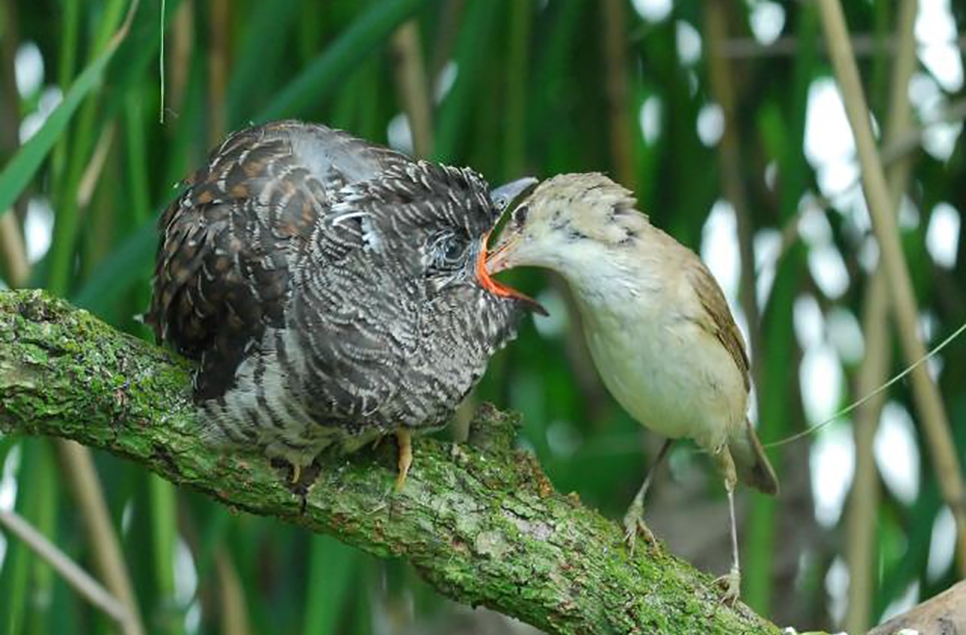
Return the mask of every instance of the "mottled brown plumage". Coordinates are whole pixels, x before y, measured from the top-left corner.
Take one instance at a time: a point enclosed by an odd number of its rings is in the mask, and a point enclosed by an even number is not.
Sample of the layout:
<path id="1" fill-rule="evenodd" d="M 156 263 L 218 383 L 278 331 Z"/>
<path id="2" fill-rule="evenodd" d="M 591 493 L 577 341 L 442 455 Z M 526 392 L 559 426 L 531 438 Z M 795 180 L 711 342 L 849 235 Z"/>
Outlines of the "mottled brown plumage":
<path id="1" fill-rule="evenodd" d="M 186 182 L 186 189 L 162 215 L 152 303 L 147 319 L 159 338 L 200 363 L 193 395 L 202 412 L 208 436 L 238 448 L 257 449 L 302 467 L 331 442 L 349 450 L 389 432 L 442 426 L 482 374 L 490 355 L 512 338 L 522 299 L 480 275 L 485 239 L 506 200 L 527 184 L 520 182 L 491 196 L 486 183 L 476 172 L 419 161 L 323 126 L 287 121 L 250 128 L 231 135 Z"/>

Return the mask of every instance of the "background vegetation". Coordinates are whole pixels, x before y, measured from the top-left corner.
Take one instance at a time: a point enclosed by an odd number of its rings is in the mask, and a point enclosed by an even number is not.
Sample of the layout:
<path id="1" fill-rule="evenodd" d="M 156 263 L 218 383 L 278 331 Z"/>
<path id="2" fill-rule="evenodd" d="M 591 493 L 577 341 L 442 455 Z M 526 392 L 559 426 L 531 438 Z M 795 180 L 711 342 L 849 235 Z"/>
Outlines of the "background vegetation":
<path id="1" fill-rule="evenodd" d="M 817 8 L 813 2 L 641 2 L 568 0 L 203 1 L 141 0 L 126 31 L 127 0 L 1 0 L 0 33 L 0 279 L 8 286 L 44 286 L 138 336 L 149 336 L 133 317 L 147 306 L 157 215 L 176 193 L 176 185 L 227 132 L 249 123 L 290 116 L 317 121 L 449 163 L 474 166 L 494 184 L 526 174 L 603 170 L 633 189 L 654 223 L 710 258 L 732 263 L 734 306 L 743 316 L 754 353 L 762 437 L 774 441 L 816 422 L 900 370 L 904 360 L 886 312 L 893 287 L 876 271 L 849 146 L 844 164 L 822 163 L 806 145 L 808 126 L 833 126 L 833 118 L 808 122 L 809 107 L 832 75 Z M 124 568 L 108 562 L 116 539 L 147 632 L 313 633 L 500 632 L 523 627 L 439 599 L 402 563 L 372 559 L 323 536 L 231 511 L 107 455 L 89 454 L 65 443 L 0 437 L 0 509 L 15 511 L 82 565 L 107 581 Z M 862 632 L 892 608 L 934 595 L 959 578 L 966 563 L 952 558 L 954 534 L 940 484 L 962 478 L 953 472 L 939 479 L 911 387 L 902 383 L 822 434 L 771 450 L 784 490 L 776 501 L 743 491 L 741 505 L 746 600 L 779 623 Z M 934 344 L 958 327 L 965 314 L 963 258 L 941 258 L 926 247 L 934 214 L 946 219 L 937 232 L 962 236 L 963 164 L 958 87 L 938 81 L 936 67 L 916 64 L 914 80 L 892 87 L 913 29 L 905 2 L 845 2 L 867 96 L 884 147 L 891 184 L 904 194 L 901 238 L 919 301 L 922 333 Z M 573 492 L 615 519 L 622 514 L 660 442 L 629 418 L 603 390 L 565 308 L 568 301 L 561 283 L 533 270 L 510 273 L 512 282 L 544 300 L 556 317 L 524 326 L 520 341 L 496 358 L 474 397 L 525 413 L 521 443 L 532 449 L 558 489 Z M 726 570 L 727 524 L 722 490 L 700 454 L 684 445 L 651 493 L 648 522 L 670 548 L 706 570 Z M 18 541 L 0 533 L 0 633 L 107 632 L 111 626 Z M 950 421 L 966 418 L 966 343 L 956 341 L 932 364 Z M 966 20 L 966 9 L 956 3 L 949 14 L 952 45 Z M 966 459 L 966 425 L 952 426 L 955 455 Z M 891 114 L 913 99 L 912 121 Z M 895 477 L 904 460 L 911 465 L 912 480 Z M 762 26 L 762 5 L 773 17 L 770 30 Z"/>

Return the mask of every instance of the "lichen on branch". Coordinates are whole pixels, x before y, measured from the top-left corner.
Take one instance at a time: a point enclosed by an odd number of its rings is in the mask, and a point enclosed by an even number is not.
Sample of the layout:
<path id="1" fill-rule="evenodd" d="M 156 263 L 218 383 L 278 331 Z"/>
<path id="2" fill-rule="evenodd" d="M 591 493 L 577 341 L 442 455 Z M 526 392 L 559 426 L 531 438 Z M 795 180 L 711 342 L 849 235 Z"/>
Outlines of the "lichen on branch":
<path id="1" fill-rule="evenodd" d="M 232 507 L 294 523 L 315 532 L 326 533 L 377 556 L 404 558 L 441 593 L 468 605 L 484 605 L 553 633 L 778 633 L 778 628 L 740 604 L 735 609 L 722 605 L 708 577 L 664 551 L 639 552 L 632 559 L 624 547 L 618 525 L 582 505 L 576 497 L 556 493 L 533 456 L 512 446 L 520 418 L 484 405 L 475 416 L 470 444 L 460 446 L 427 437 L 414 442 L 414 464 L 402 492 L 394 492 L 395 452 L 392 442 L 347 456 L 325 454 L 317 462 L 319 470 L 307 492 L 292 491 L 284 471 L 258 455 L 228 455 L 201 443 L 190 399 L 190 365 L 173 354 L 111 328 L 94 317 L 40 291 L 0 292 L 0 432 L 68 438 L 133 460 L 174 483 L 193 487 Z"/>

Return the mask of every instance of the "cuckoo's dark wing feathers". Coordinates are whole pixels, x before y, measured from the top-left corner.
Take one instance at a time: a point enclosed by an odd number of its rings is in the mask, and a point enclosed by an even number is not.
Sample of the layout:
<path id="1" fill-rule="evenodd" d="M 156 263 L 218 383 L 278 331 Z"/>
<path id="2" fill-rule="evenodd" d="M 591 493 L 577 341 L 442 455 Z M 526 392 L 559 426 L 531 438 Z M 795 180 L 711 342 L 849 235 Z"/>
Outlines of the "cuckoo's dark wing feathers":
<path id="1" fill-rule="evenodd" d="M 155 291 L 146 321 L 153 326 L 157 339 L 169 342 L 182 354 L 203 361 L 196 385 L 196 399 L 201 400 L 222 394 L 230 385 L 234 371 L 245 354 L 245 344 L 259 337 L 265 326 L 281 326 L 290 281 L 293 250 L 288 248 L 291 241 L 307 241 L 345 184 L 370 178 L 391 166 L 409 162 L 408 157 L 323 126 L 293 122 L 280 122 L 235 133 L 211 153 L 207 164 L 186 180 L 187 190 L 167 208 L 160 220 L 161 238 L 155 272 Z"/>
<path id="2" fill-rule="evenodd" d="M 158 338 L 201 363 L 195 375 L 194 397 L 211 438 L 250 447 L 304 466 L 334 440 L 347 449 L 398 428 L 431 428 L 443 424 L 483 373 L 490 355 L 514 336 L 519 307 L 514 299 L 491 293 L 478 280 L 475 246 L 497 219 L 485 179 L 471 170 L 426 163 L 319 125 L 280 121 L 233 134 L 212 153 L 206 165 L 187 180 L 185 190 L 163 215 L 152 302 L 147 318 Z M 456 240 L 452 268 L 433 268 L 444 240 Z"/>

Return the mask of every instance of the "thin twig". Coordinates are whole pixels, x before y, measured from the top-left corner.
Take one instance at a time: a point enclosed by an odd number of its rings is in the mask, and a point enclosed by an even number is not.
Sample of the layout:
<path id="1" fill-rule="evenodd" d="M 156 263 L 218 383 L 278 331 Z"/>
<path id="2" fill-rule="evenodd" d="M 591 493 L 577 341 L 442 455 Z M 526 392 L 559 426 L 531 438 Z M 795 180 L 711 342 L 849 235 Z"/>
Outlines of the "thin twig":
<path id="1" fill-rule="evenodd" d="M 24 238 L 22 234 L 17 215 L 13 213 L 5 213 L 0 218 L 0 257 L 2 257 L 7 279 L 8 286 L 15 288 L 24 286 L 29 278 L 30 268 L 25 249 Z"/>
<path id="2" fill-rule="evenodd" d="M 901 160 L 920 147 L 925 136 L 931 127 L 945 123 L 960 122 L 966 118 L 966 99 L 959 99 L 949 104 L 936 116 L 917 127 L 908 126 L 905 130 L 898 131 L 891 140 L 887 140 L 881 151 L 883 163 L 888 166 L 897 160 Z"/>
<path id="3" fill-rule="evenodd" d="M 635 165 L 633 140 L 634 138 L 629 99 L 627 49 L 628 47 L 625 0 L 604 0 L 599 6 L 603 21 L 603 37 L 606 79 L 606 90 L 611 156 L 617 180 L 632 191 L 638 191 L 638 180 Z"/>
<path id="4" fill-rule="evenodd" d="M 754 38 L 748 37 L 730 39 L 723 43 L 719 53 L 730 58 L 741 59 L 764 57 L 795 57 L 799 51 L 799 44 L 797 38 L 793 36 L 779 38 L 770 44 L 764 45 Z M 873 34 L 853 34 L 850 38 L 855 55 L 861 57 L 878 55 L 881 51 L 890 54 L 897 54 L 898 45 L 894 39 L 881 39 Z M 934 44 L 945 44 L 954 46 L 961 51 L 966 49 L 966 36 L 962 36 L 954 40 L 938 41 Z"/>
<path id="5" fill-rule="evenodd" d="M 72 441 L 57 438 L 55 445 L 65 479 L 74 496 L 94 555 L 95 565 L 106 586 L 117 599 L 127 607 L 123 630 L 126 635 L 140 635 L 145 632 L 119 540 L 111 519 L 97 473 L 89 449 Z"/>
<path id="6" fill-rule="evenodd" d="M 187 91 L 190 72 L 192 67 L 191 60 L 195 50 L 195 33 L 196 27 L 193 0 L 184 0 L 175 10 L 171 19 L 172 25 L 170 29 L 172 41 L 168 54 L 170 58 L 166 65 L 168 69 L 167 88 L 168 97 L 167 101 L 169 113 L 177 113 L 182 110 Z"/>
<path id="7" fill-rule="evenodd" d="M 123 631 L 127 635 L 138 635 L 144 632 L 130 579 L 125 568 L 119 542 L 111 522 L 89 450 L 74 443 L 60 440 L 55 443 L 65 469 L 65 481 L 73 488 L 78 500 L 80 513 L 88 529 L 88 534 L 95 556 L 95 562 L 113 595 L 124 605 Z M 132 0 L 123 22 L 107 44 L 107 48 L 117 48 L 127 35 L 140 3 L 139 0 Z M 97 164 L 96 156 L 93 165 Z"/>
<path id="8" fill-rule="evenodd" d="M 853 428 L 853 433 L 856 450 L 855 476 L 851 487 L 850 502 L 845 509 L 846 538 L 845 555 L 849 570 L 848 607 L 843 626 L 847 632 L 862 633 L 868 630 L 871 613 L 871 601 L 876 581 L 873 556 L 876 543 L 874 537 L 877 527 L 875 520 L 880 492 L 873 451 L 873 444 L 880 416 L 885 400 L 885 393 L 880 393 L 857 410 Z M 873 274 L 863 309 L 862 331 L 865 339 L 865 355 L 855 383 L 855 393 L 862 395 L 869 393 L 886 379 L 891 357 L 888 316 L 888 284 L 884 270 L 880 267 Z"/>
<path id="9" fill-rule="evenodd" d="M 966 321 L 957 328 L 957 329 L 929 351 L 925 351 L 923 355 L 887 381 L 852 403 L 836 412 L 821 422 L 800 432 L 777 441 L 764 444 L 765 449 L 782 446 L 814 434 L 834 422 L 847 416 L 854 411 L 883 394 L 932 359 L 966 331 Z"/>
<path id="10" fill-rule="evenodd" d="M 95 190 L 100 181 L 101 174 L 111 147 L 116 129 L 116 122 L 112 121 L 106 125 L 102 131 L 88 164 L 84 171 L 79 183 L 77 191 L 77 205 L 79 214 L 83 214 L 88 206 Z"/>
<path id="11" fill-rule="evenodd" d="M 885 143 L 880 151 L 881 160 L 884 167 L 889 170 L 897 163 L 907 160 L 913 152 L 919 149 L 925 136 L 930 128 L 943 123 L 958 122 L 966 119 L 966 99 L 962 99 L 950 104 L 941 114 L 917 127 L 898 133 L 894 139 Z M 778 248 L 757 267 L 757 274 L 777 267 L 789 249 L 797 243 L 799 238 L 798 224 L 805 212 L 814 209 L 826 214 L 833 206 L 832 200 L 824 194 L 812 197 L 810 206 L 802 206 L 786 221 L 781 230 L 781 238 Z M 839 190 L 839 194 L 844 194 L 861 185 L 861 173 Z"/>
<path id="12" fill-rule="evenodd" d="M 165 32 L 166 10 L 166 0 L 160 0 L 159 49 L 158 59 L 159 81 L 159 124 L 163 125 L 165 121 L 164 117 L 165 111 Z"/>
<path id="13" fill-rule="evenodd" d="M 15 153 L 19 144 L 18 132 L 20 121 L 20 111 L 19 96 L 15 80 L 15 58 L 18 45 L 18 22 L 16 2 L 3 2 L 0 8 L 0 20 L 3 24 L 3 36 L 0 40 L 0 160 L 4 160 Z M 17 215 L 0 210 L 0 253 L 9 286 L 20 287 L 27 283 L 30 267 L 26 255 L 24 239 Z M 22 206 L 26 200 L 26 196 L 22 194 L 16 206 Z"/>
<path id="14" fill-rule="evenodd" d="M 846 510 L 846 559 L 849 566 L 850 579 L 845 627 L 847 631 L 856 633 L 868 631 L 876 579 L 874 563 L 876 523 L 875 516 L 878 510 L 879 486 L 874 460 L 873 445 L 879 419 L 885 400 L 884 392 L 858 409 L 854 427 L 856 454 L 856 469 L 851 492 L 851 503 Z M 885 381 L 892 356 L 888 316 L 889 292 L 885 269 L 880 261 L 872 277 L 863 311 L 863 331 L 866 342 L 866 352 L 856 383 L 856 392 L 860 395 L 869 393 Z M 886 144 L 893 145 L 893 140 L 906 134 L 912 125 L 908 84 L 917 63 L 914 32 L 917 0 L 902 0 L 899 7 L 896 31 L 897 47 L 891 82 L 889 112 L 885 132 Z M 905 159 L 893 161 L 888 167 L 893 209 L 897 209 L 902 196 L 907 189 L 911 166 L 910 155 L 904 154 Z"/>
<path id="15" fill-rule="evenodd" d="M 53 568 L 67 583 L 92 604 L 122 626 L 128 621 L 129 617 L 126 606 L 108 592 L 105 588 L 24 519 L 12 511 L 0 511 L 0 525 L 27 546 L 39 557 Z"/>
<path id="16" fill-rule="evenodd" d="M 819 8 L 836 76 L 841 86 L 847 116 L 854 134 L 863 177 L 864 188 L 873 227 L 880 248 L 882 261 L 892 290 L 893 308 L 903 352 L 907 362 L 911 364 L 925 356 L 925 349 L 918 332 L 918 309 L 910 276 L 899 239 L 899 232 L 883 167 L 877 151 L 870 123 L 870 116 L 848 35 L 844 14 L 838 0 L 819 0 Z M 947 415 L 938 387 L 922 364 L 914 366 L 911 374 L 913 394 L 934 462 L 937 478 L 944 501 L 949 505 L 956 522 L 958 563 L 961 574 L 966 575 L 966 490 Z"/>
<path id="17" fill-rule="evenodd" d="M 252 632 L 248 617 L 248 605 L 245 598 L 244 588 L 229 551 L 225 546 L 216 547 L 214 556 L 216 572 L 218 579 L 219 610 L 222 632 L 234 635 L 248 635 Z"/>
<path id="18" fill-rule="evenodd" d="M 741 150 L 738 132 L 737 101 L 733 90 L 734 77 L 729 60 L 719 55 L 713 54 L 708 57 L 710 83 L 713 96 L 723 111 L 724 127 L 718 150 L 718 162 L 724 194 L 734 208 L 737 222 L 740 263 L 740 302 L 748 324 L 751 353 L 755 356 L 761 353 L 760 315 L 756 295 L 756 281 L 753 242 L 753 228 L 748 203 L 747 193 L 741 171 Z M 705 28 L 710 49 L 714 52 L 727 35 L 727 16 L 725 3 L 710 2 L 705 5 Z M 755 384 L 759 386 L 760 362 L 752 365 Z"/>
<path id="19" fill-rule="evenodd" d="M 57 440 L 54 445 L 57 452 L 67 485 L 72 489 L 78 503 L 78 508 L 94 554 L 95 564 L 111 593 L 127 607 L 127 618 L 123 625 L 124 635 L 141 635 L 144 631 L 132 584 L 125 563 L 119 540 L 108 511 L 103 492 L 90 452 L 87 448 L 65 440 Z M 132 0 L 122 24 L 107 43 L 108 48 L 118 48 L 127 35 L 141 0 Z"/>
<path id="20" fill-rule="evenodd" d="M 435 41 L 433 48 L 433 57 L 431 67 L 431 77 L 438 78 L 445 65 L 451 60 L 462 22 L 463 15 L 465 10 L 466 0 L 451 0 L 441 5 Z"/>
<path id="21" fill-rule="evenodd" d="M 226 119 L 227 101 L 225 97 L 227 89 L 229 65 L 229 29 L 231 21 L 231 11 L 228 0 L 212 0 L 207 3 L 210 9 L 209 27 L 208 58 L 209 79 L 208 84 L 209 110 L 209 142 L 213 144 L 221 140 L 226 133 Z"/>
<path id="22" fill-rule="evenodd" d="M 433 140 L 432 109 L 429 84 L 421 44 L 418 24 L 417 20 L 409 20 L 399 27 L 391 38 L 391 49 L 393 56 L 396 87 L 410 126 L 416 155 L 422 157 L 432 156 Z"/>

